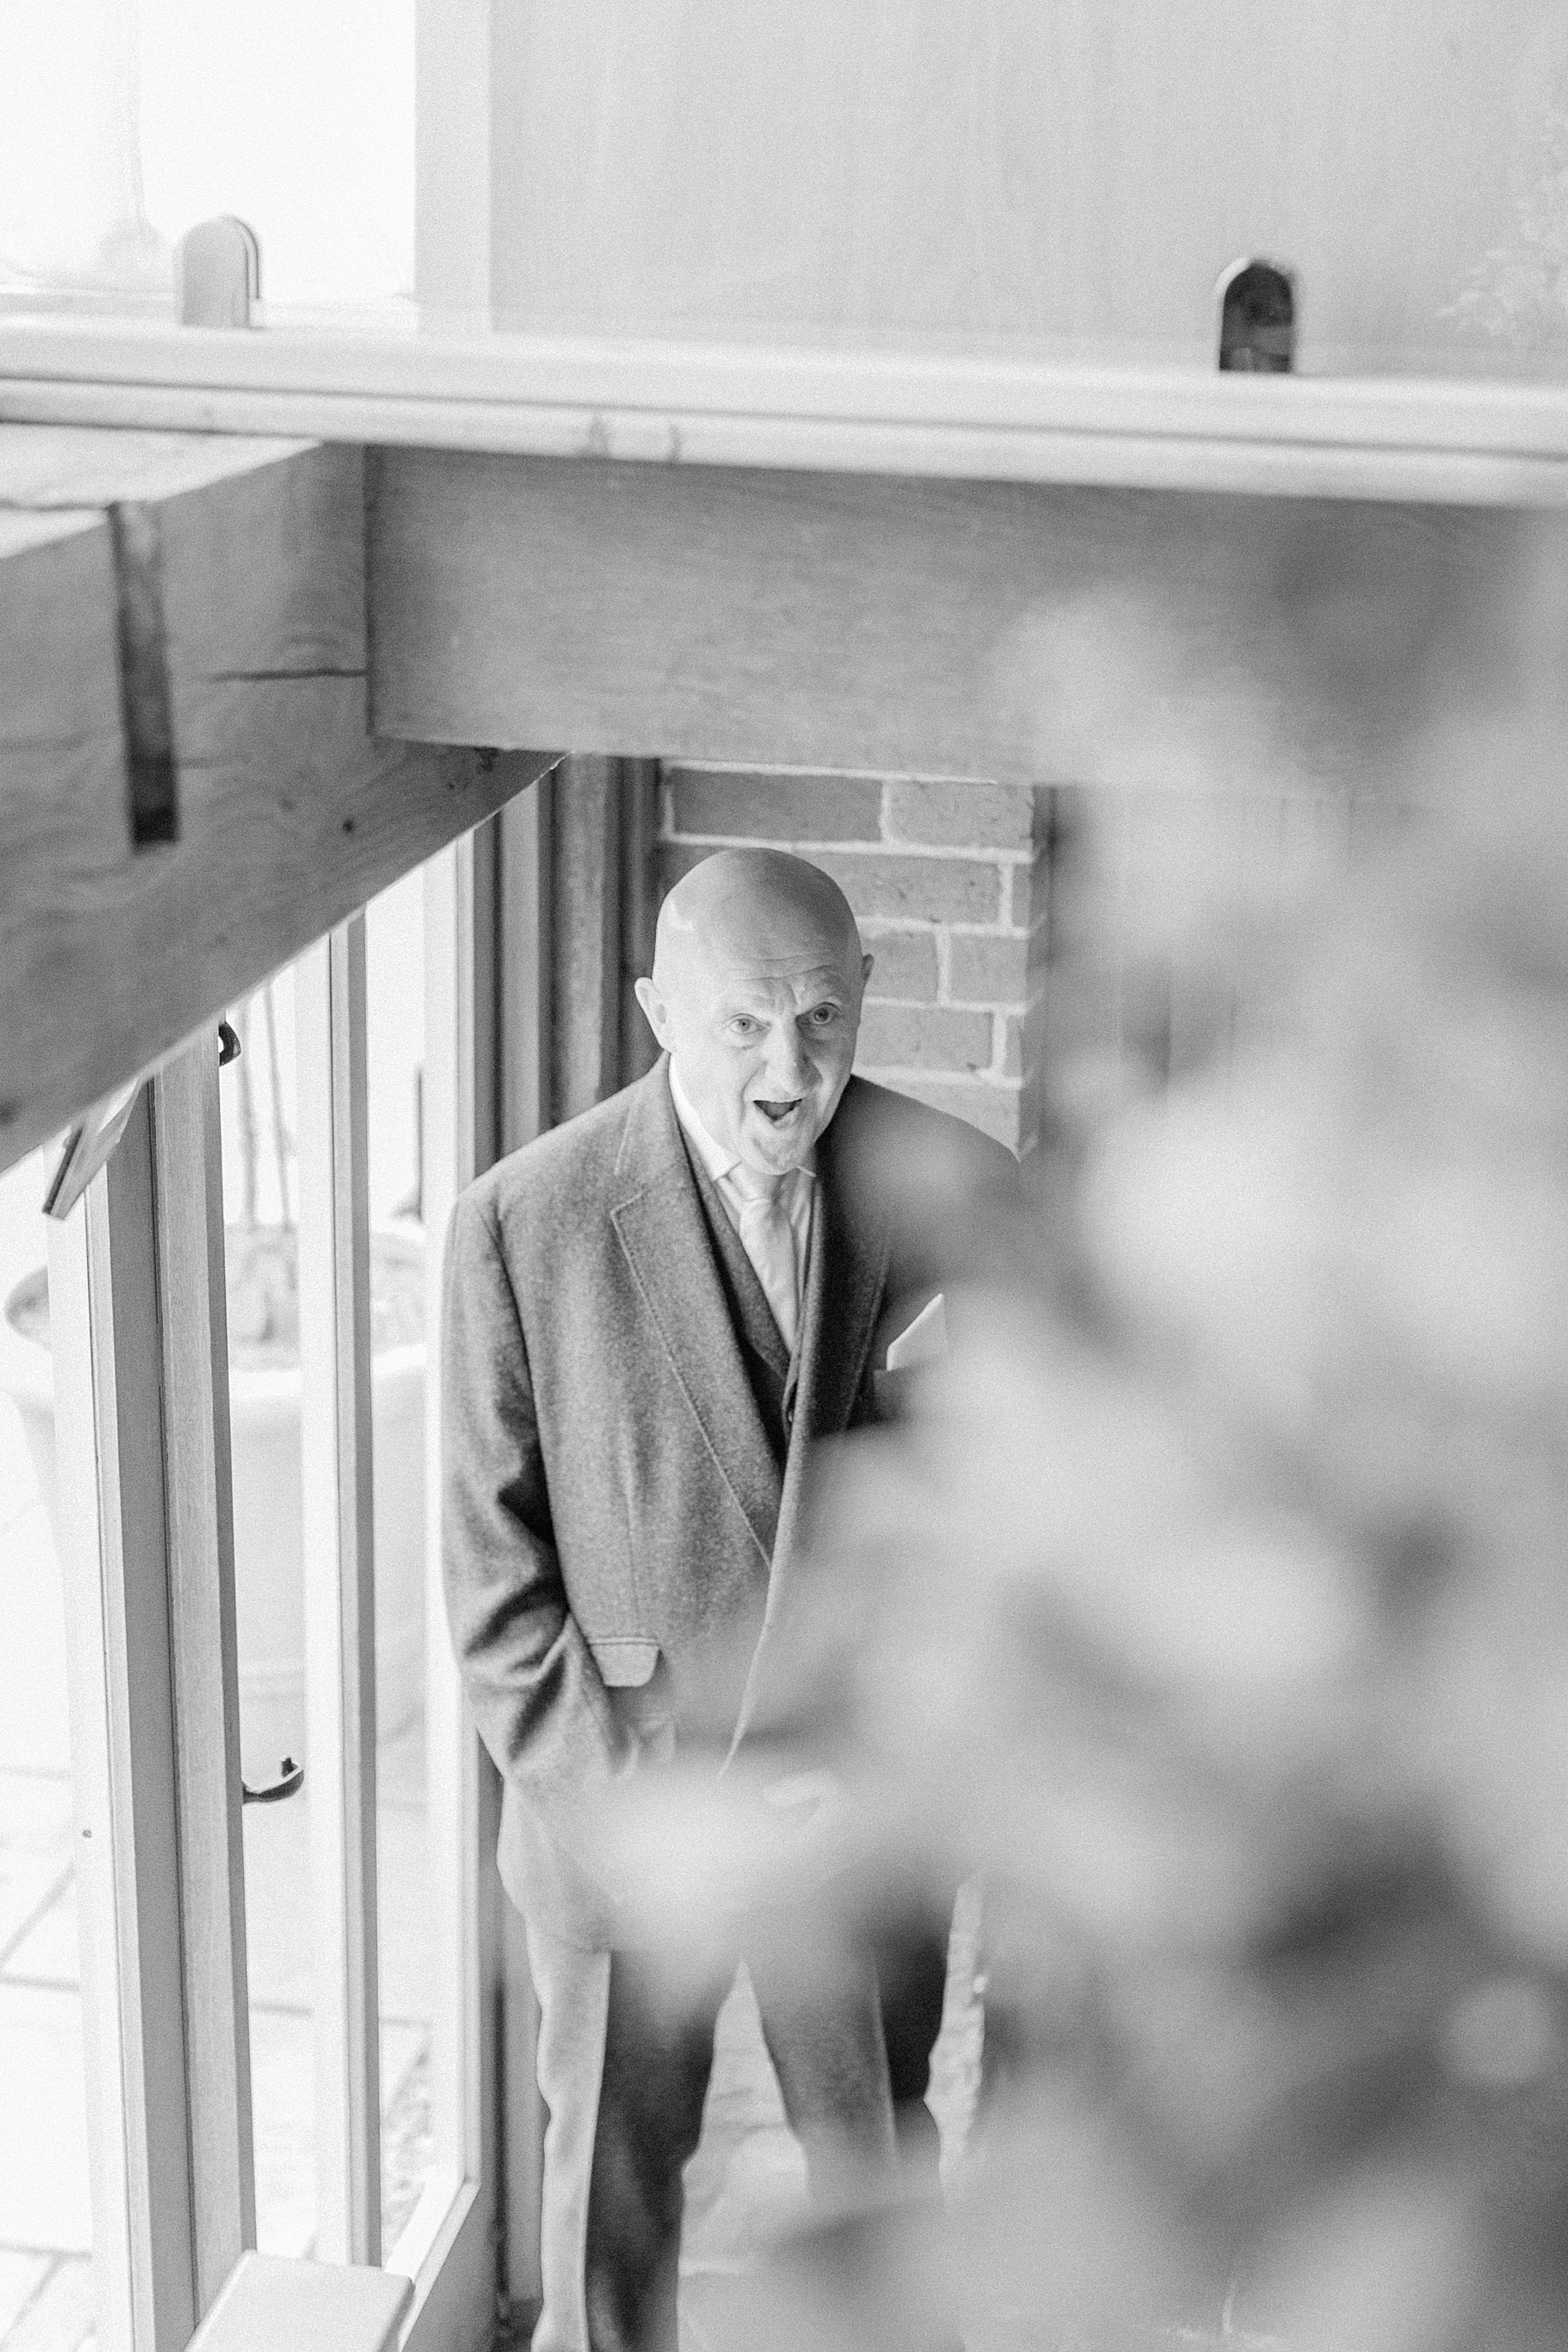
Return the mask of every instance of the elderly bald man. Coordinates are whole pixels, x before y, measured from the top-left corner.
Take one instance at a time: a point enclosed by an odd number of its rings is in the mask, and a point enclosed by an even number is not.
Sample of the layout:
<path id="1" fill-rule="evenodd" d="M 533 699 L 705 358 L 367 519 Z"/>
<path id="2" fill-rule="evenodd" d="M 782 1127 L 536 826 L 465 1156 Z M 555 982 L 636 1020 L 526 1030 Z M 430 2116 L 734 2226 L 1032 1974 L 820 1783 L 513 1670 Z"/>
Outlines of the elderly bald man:
<path id="1" fill-rule="evenodd" d="M 850 1075 L 870 960 L 838 887 L 805 861 L 769 850 L 721 852 L 691 869 L 663 902 L 653 973 L 637 992 L 664 1053 L 647 1076 L 497 1165 L 459 1200 L 447 1246 L 445 1326 L 446 1583 L 452 1634 L 472 1710 L 505 1783 L 499 1867 L 524 1924 L 542 2016 L 538 2068 L 548 2113 L 543 2198 L 543 2306 L 534 2352 L 673 2352 L 682 2166 L 697 2146 L 717 2011 L 735 1960 L 677 2018 L 656 2000 L 615 1888 L 597 1876 L 580 1829 L 585 1800 L 623 1776 L 710 1754 L 716 1771 L 744 1740 L 759 1651 L 785 1612 L 805 1460 L 812 1442 L 874 1420 L 889 1348 L 931 1304 L 942 1273 L 903 1247 L 873 1178 L 877 1165 L 956 1155 L 980 1185 L 1014 1172 L 1010 1156 L 973 1129 Z M 853 2017 L 806 2017 L 758 1984 L 763 2025 L 789 2116 L 812 2160 L 836 2140 L 872 2150 L 884 2139 L 935 2140 L 921 2103 L 942 2009 L 944 1949 L 937 1934 L 883 1968 L 868 2042 Z"/>

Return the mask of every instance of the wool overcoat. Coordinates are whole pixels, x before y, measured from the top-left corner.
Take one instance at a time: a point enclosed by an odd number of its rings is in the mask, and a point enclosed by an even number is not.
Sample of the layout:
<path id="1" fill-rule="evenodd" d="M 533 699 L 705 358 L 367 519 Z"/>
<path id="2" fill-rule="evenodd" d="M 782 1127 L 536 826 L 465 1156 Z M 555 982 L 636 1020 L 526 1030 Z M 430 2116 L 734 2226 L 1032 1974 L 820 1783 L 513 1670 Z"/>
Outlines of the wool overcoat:
<path id="1" fill-rule="evenodd" d="M 447 1246 L 443 1347 L 445 1578 L 449 1622 L 469 1706 L 504 1781 L 500 1870 L 512 1901 L 549 1935 L 592 1948 L 611 1948 L 623 1934 L 616 1896 L 584 1859 L 584 1804 L 612 1781 L 674 1753 L 710 1751 L 717 1770 L 740 1738 L 770 1638 L 788 1615 L 805 1466 L 811 1444 L 877 1418 L 878 1372 L 889 1343 L 940 1286 L 930 1265 L 900 1245 L 881 1177 L 921 1152 L 972 1164 L 980 1185 L 1016 1172 L 1009 1155 L 971 1126 L 854 1077 L 816 1150 L 818 1184 L 797 1351 L 791 1362 L 742 1255 L 731 1248 L 682 1138 L 663 1060 L 642 1080 L 499 1163 L 458 1199 Z M 766 1358 L 770 1333 L 782 1398 L 782 1434 L 768 1430 L 745 1351 Z"/>

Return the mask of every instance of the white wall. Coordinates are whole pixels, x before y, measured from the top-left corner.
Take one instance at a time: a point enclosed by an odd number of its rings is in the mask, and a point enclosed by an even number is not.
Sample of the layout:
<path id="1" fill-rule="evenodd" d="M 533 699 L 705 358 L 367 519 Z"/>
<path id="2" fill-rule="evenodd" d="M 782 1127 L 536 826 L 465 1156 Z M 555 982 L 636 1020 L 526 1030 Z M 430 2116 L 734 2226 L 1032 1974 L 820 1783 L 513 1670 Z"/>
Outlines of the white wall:
<path id="1" fill-rule="evenodd" d="M 1459 346 L 1460 329 L 1442 317 L 1489 249 L 1522 236 L 1519 198 L 1557 192 L 1551 145 L 1568 83 L 1568 7 L 1554 0 L 813 0 L 742 7 L 731 0 L 521 0 L 500 15 L 511 100 L 493 135 L 505 158 L 495 275 L 497 299 L 536 319 L 605 328 L 977 336 L 1017 334 L 1212 360 L 1211 290 L 1218 270 L 1243 251 L 1266 251 L 1300 269 L 1308 363 L 1382 364 Z"/>

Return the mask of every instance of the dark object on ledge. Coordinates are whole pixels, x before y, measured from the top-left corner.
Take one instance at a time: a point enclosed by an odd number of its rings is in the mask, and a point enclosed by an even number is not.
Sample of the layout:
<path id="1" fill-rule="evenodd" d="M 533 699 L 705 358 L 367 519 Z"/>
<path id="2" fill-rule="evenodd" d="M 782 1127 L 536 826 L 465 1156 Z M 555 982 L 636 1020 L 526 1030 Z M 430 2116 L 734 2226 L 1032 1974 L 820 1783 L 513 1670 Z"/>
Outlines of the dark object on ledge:
<path id="1" fill-rule="evenodd" d="M 244 1804 L 270 1804 L 281 1801 L 295 1793 L 302 1786 L 305 1775 L 303 1766 L 296 1764 L 291 1757 L 285 1756 L 279 1766 L 279 1777 L 272 1782 L 255 1789 L 242 1782 L 242 1801 Z"/>
<path id="2" fill-rule="evenodd" d="M 1290 373 L 1293 368 L 1296 339 L 1296 299 L 1294 278 L 1288 270 L 1262 259 L 1242 258 L 1222 274 L 1215 290 L 1219 317 L 1219 371 L 1269 373 Z"/>

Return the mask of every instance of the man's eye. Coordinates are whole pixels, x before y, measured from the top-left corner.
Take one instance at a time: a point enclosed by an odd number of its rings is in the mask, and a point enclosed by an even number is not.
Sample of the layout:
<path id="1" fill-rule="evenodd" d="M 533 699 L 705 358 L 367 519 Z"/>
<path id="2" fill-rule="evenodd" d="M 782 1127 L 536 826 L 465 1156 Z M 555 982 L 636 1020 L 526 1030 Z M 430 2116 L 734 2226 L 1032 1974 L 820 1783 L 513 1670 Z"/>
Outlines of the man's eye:
<path id="1" fill-rule="evenodd" d="M 730 1024 L 732 1033 L 738 1035 L 748 1036 L 755 1033 L 759 1024 L 749 1016 L 736 1016 Z"/>
<path id="2" fill-rule="evenodd" d="M 823 1005 L 812 1009 L 808 1018 L 818 1026 L 829 1026 L 839 1018 L 839 1008 L 832 1005 Z"/>

